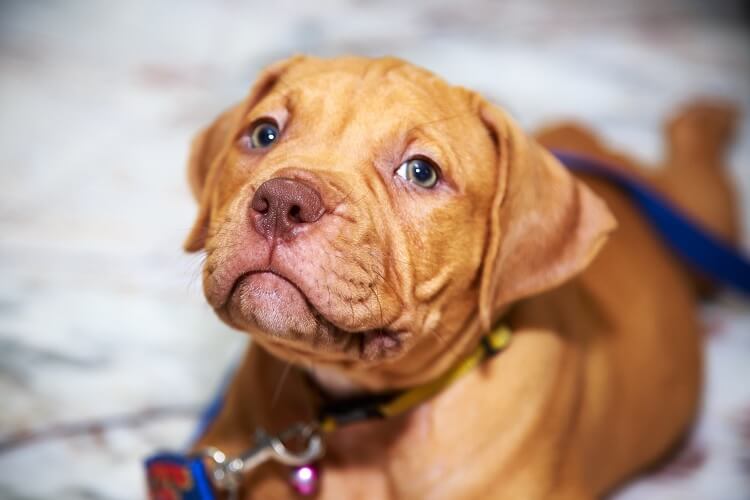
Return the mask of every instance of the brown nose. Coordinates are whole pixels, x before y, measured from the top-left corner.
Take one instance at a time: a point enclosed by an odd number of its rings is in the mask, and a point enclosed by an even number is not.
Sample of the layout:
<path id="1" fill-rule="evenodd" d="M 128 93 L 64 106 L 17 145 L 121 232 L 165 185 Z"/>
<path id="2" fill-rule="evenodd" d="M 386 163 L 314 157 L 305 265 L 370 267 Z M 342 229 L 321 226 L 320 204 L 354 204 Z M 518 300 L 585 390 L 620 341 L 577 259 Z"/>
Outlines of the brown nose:
<path id="1" fill-rule="evenodd" d="M 293 238 L 296 234 L 295 230 L 303 225 L 315 222 L 322 216 L 324 209 L 320 195 L 315 189 L 295 180 L 283 178 L 274 178 L 265 182 L 257 189 L 251 203 L 251 218 L 257 232 L 268 239 L 279 237 L 287 239 Z"/>

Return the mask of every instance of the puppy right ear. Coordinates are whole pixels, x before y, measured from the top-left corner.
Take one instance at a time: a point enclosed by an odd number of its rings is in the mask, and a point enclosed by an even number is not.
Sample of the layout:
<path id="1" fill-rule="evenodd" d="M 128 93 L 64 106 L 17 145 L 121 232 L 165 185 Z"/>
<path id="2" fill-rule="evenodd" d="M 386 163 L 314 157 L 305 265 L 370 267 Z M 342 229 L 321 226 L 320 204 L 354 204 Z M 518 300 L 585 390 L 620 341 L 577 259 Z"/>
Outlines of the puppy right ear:
<path id="1" fill-rule="evenodd" d="M 199 133 L 192 141 L 187 171 L 188 181 L 193 195 L 199 204 L 197 217 L 183 245 L 186 252 L 195 252 L 204 248 L 210 222 L 211 208 L 211 187 L 233 142 L 238 128 L 242 126 L 242 121 L 247 112 L 271 91 L 283 73 L 292 65 L 302 60 L 304 56 L 297 55 L 269 66 L 262 72 L 246 98 L 240 103 L 225 111 L 210 125 Z"/>

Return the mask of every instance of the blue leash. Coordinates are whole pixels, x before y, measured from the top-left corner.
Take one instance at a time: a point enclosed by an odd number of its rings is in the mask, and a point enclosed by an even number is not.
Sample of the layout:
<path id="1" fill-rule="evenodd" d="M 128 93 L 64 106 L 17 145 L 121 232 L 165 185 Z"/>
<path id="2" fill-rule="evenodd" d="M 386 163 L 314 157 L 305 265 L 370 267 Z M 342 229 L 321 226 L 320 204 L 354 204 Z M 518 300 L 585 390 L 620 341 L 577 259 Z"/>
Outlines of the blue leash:
<path id="1" fill-rule="evenodd" d="M 219 384 L 214 397 L 204 409 L 199 418 L 198 423 L 188 443 L 187 448 L 193 448 L 196 444 L 206 433 L 211 425 L 217 418 L 224 405 L 229 386 L 237 369 L 237 363 L 233 363 L 229 370 L 225 372 Z"/>
<path id="2" fill-rule="evenodd" d="M 606 179 L 625 191 L 661 236 L 672 251 L 683 259 L 690 266 L 715 282 L 746 295 L 750 295 L 750 260 L 737 249 L 702 228 L 652 189 L 625 173 L 594 159 L 573 153 L 557 150 L 552 152 L 562 164 L 574 172 L 594 175 Z"/>

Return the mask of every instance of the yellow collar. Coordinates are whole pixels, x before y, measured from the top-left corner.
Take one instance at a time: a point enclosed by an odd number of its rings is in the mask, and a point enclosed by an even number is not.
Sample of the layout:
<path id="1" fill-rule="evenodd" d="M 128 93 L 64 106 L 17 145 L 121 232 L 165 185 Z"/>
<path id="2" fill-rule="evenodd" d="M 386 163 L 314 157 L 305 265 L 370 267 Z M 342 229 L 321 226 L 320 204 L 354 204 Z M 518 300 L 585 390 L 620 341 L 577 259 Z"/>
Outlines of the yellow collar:
<path id="1" fill-rule="evenodd" d="M 422 385 L 400 392 L 385 395 L 371 396 L 343 401 L 339 401 L 324 406 L 320 413 L 319 420 L 319 429 L 324 432 L 330 432 L 345 424 L 373 418 L 383 418 L 395 416 L 407 412 L 438 393 L 488 358 L 493 356 L 504 349 L 509 344 L 511 337 L 511 331 L 506 325 L 500 325 L 484 337 L 473 352 L 443 375 L 434 380 Z"/>

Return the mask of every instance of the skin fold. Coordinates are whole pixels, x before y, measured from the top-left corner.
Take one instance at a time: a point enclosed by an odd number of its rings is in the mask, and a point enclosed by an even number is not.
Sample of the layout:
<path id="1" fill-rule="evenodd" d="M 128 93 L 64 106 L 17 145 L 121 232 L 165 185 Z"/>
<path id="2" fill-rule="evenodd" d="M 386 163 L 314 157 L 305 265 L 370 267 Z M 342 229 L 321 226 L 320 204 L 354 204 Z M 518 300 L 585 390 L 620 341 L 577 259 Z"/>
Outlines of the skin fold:
<path id="1" fill-rule="evenodd" d="M 675 261 L 623 194 L 600 180 L 573 177 L 544 148 L 563 148 L 611 161 L 639 175 L 726 239 L 736 239 L 733 199 L 720 167 L 721 155 L 732 128 L 733 112 L 721 104 L 697 103 L 676 116 L 667 132 L 671 154 L 658 174 L 648 174 L 625 156 L 610 152 L 591 133 L 571 123 L 552 127 L 531 138 L 507 114 L 472 91 L 450 85 L 428 72 L 397 59 L 340 58 L 327 60 L 298 56 L 267 67 L 244 100 L 219 117 L 194 140 L 187 174 L 200 208 L 185 249 L 206 252 L 203 281 L 206 298 L 221 319 L 254 339 L 229 389 L 225 406 L 198 446 L 216 446 L 233 455 L 251 446 L 256 427 L 275 433 L 296 422 L 314 419 L 321 395 L 310 380 L 331 397 L 408 388 L 435 379 L 474 349 L 482 335 L 501 320 L 515 332 L 510 347 L 409 413 L 385 420 L 353 424 L 327 435 L 319 498 L 489 499 L 597 498 L 666 454 L 690 425 L 700 397 L 701 341 L 695 307 L 701 282 Z M 270 463 L 247 475 L 242 498 L 295 498 L 284 467 Z M 438 173 L 438 183 L 428 189 L 398 175 L 398 167 L 414 157 L 431 162 Z M 294 219 L 285 226 L 268 216 L 277 189 L 284 204 L 291 196 Z M 253 148 L 252 132 L 261 123 L 274 123 L 280 133 L 270 147 Z M 694 205 L 688 193 L 701 189 L 708 193 Z"/>

